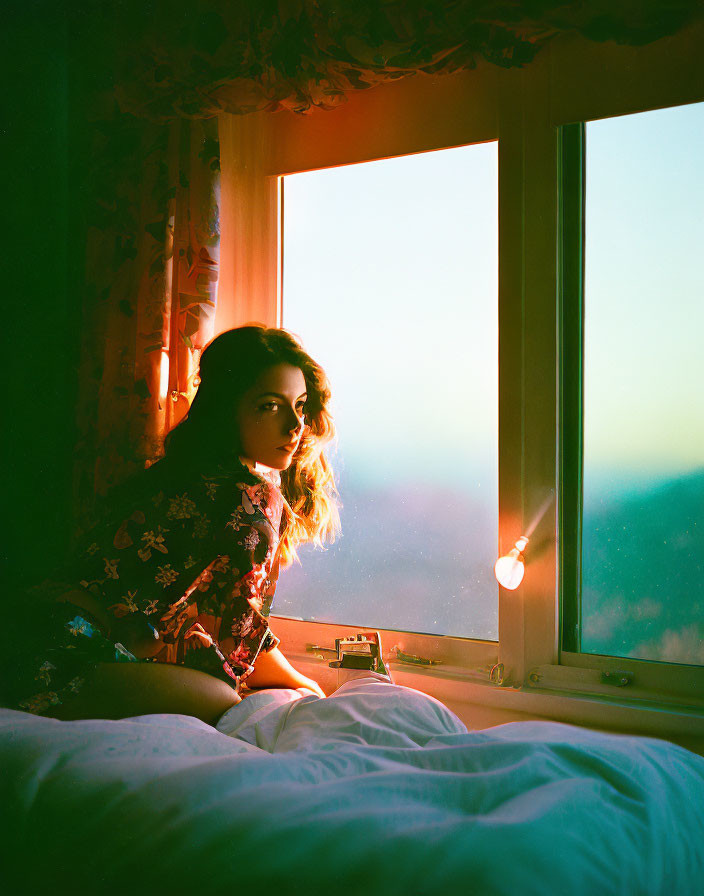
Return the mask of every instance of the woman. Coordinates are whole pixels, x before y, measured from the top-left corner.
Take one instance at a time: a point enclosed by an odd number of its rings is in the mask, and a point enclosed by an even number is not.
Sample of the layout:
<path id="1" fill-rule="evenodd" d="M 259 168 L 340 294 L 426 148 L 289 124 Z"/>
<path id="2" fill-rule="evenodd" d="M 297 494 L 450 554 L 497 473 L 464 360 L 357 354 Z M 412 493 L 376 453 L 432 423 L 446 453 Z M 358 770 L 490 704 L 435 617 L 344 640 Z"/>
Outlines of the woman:
<path id="1" fill-rule="evenodd" d="M 320 685 L 295 670 L 281 652 L 267 622 L 280 566 L 297 559 L 296 544 L 332 540 L 340 529 L 334 477 L 322 449 L 336 434 L 327 406 L 331 394 L 325 373 L 286 330 L 246 325 L 219 335 L 204 349 L 200 365 L 201 383 L 186 419 L 167 436 L 165 457 L 110 495 L 104 521 L 90 530 L 61 574 L 28 591 L 37 616 L 33 624 L 23 619 L 13 639 L 13 652 L 3 657 L 5 706 L 61 719 L 116 718 L 149 713 L 186 713 L 212 724 L 238 700 L 241 682 L 253 687 L 305 687 L 324 698 Z"/>

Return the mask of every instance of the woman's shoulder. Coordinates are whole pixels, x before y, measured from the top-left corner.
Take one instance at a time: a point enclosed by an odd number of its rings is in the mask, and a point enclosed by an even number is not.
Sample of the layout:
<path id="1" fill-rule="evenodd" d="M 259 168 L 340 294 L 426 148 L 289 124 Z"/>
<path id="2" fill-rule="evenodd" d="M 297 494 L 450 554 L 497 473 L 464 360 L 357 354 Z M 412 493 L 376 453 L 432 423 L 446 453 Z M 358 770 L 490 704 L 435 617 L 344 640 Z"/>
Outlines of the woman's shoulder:
<path id="1" fill-rule="evenodd" d="M 166 495 L 174 495 L 183 492 L 194 485 L 207 481 L 233 481 L 241 479 L 247 484 L 257 480 L 241 462 L 221 462 L 207 460 L 193 461 L 172 458 L 167 455 L 151 464 L 147 469 L 141 471 L 113 488 L 103 500 L 106 507 L 118 508 L 162 492 Z"/>
<path id="2" fill-rule="evenodd" d="M 219 506 L 232 507 L 242 503 L 249 507 L 258 506 L 271 521 L 275 517 L 280 518 L 282 500 L 279 471 L 244 462 L 238 457 L 214 461 L 202 460 L 192 463 L 172 459 L 167 455 L 133 477 L 112 489 L 102 501 L 98 516 L 101 521 L 115 523 L 138 511 L 161 514 L 169 516 L 186 514 L 189 508 L 193 511 Z"/>

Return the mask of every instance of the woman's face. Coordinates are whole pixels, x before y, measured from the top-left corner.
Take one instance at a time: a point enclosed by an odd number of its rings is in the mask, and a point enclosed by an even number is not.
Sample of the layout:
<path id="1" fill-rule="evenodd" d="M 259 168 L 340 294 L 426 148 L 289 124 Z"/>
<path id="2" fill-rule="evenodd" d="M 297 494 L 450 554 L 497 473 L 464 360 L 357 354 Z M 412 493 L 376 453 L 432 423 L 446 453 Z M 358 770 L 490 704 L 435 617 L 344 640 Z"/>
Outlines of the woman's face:
<path id="1" fill-rule="evenodd" d="M 304 421 L 304 407 L 307 395 L 305 378 L 301 369 L 287 363 L 282 363 L 265 370 L 251 389 L 244 393 L 238 408 L 237 416 L 243 456 L 274 469 L 283 470 L 288 468 L 298 447 L 305 428 Z"/>

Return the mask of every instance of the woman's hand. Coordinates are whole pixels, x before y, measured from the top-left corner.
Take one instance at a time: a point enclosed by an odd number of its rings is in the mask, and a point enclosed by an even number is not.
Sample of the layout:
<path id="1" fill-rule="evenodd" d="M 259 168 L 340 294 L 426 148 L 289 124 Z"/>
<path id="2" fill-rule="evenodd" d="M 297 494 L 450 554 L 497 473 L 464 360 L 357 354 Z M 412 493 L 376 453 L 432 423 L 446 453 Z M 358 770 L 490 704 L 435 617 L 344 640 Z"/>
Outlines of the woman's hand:
<path id="1" fill-rule="evenodd" d="M 121 642 L 126 649 L 139 659 L 156 657 L 164 648 L 164 643 L 160 638 L 158 632 L 146 619 L 142 613 L 113 620 L 111 631 L 111 636 L 113 640 Z"/>

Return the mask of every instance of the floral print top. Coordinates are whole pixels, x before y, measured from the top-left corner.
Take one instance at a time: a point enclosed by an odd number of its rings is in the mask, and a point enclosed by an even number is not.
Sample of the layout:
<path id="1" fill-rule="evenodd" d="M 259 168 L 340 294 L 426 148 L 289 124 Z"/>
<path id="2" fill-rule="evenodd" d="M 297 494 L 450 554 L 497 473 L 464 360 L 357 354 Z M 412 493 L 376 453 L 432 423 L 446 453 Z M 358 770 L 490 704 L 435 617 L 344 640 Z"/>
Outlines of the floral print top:
<path id="1" fill-rule="evenodd" d="M 124 512 L 89 531 L 74 560 L 72 579 L 94 596 L 114 621 L 113 632 L 130 651 L 130 638 L 162 643 L 161 650 L 151 657 L 152 661 L 182 664 L 224 678 L 234 685 L 252 673 L 259 650 L 269 651 L 279 643 L 267 625 L 278 576 L 278 545 L 283 502 L 278 471 L 240 459 L 232 465 L 219 465 L 178 477 L 177 484 L 146 491 Z"/>

